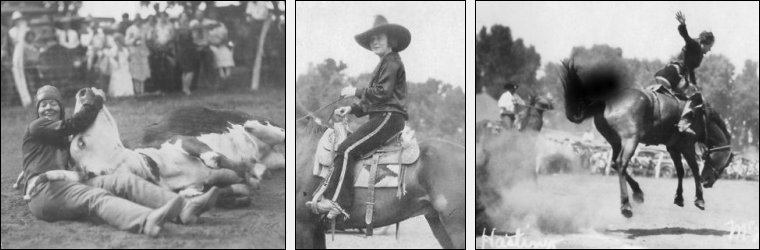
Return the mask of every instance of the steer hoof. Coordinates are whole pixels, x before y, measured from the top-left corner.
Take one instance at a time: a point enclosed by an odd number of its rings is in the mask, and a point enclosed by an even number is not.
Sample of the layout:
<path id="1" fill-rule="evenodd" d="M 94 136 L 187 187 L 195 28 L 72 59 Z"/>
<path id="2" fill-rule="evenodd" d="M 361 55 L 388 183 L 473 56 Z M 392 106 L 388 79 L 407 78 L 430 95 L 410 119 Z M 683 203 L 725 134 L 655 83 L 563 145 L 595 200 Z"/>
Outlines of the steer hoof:
<path id="1" fill-rule="evenodd" d="M 208 167 L 212 169 L 218 169 L 219 167 L 219 161 L 221 156 L 220 154 L 216 152 L 211 151 L 209 152 L 205 152 L 200 155 L 200 157 L 204 164 Z"/>
<path id="2" fill-rule="evenodd" d="M 674 204 L 675 204 L 680 207 L 684 207 L 684 200 L 682 196 L 676 196 L 676 198 L 674 200 Z"/>
<path id="3" fill-rule="evenodd" d="M 187 198 L 189 198 L 201 195 L 203 192 L 199 190 L 193 188 L 190 188 L 182 190 L 179 193 L 180 196 Z"/>
<path id="4" fill-rule="evenodd" d="M 694 204 L 695 204 L 695 206 L 699 208 L 701 210 L 705 210 L 705 201 L 700 199 L 696 200 Z"/>

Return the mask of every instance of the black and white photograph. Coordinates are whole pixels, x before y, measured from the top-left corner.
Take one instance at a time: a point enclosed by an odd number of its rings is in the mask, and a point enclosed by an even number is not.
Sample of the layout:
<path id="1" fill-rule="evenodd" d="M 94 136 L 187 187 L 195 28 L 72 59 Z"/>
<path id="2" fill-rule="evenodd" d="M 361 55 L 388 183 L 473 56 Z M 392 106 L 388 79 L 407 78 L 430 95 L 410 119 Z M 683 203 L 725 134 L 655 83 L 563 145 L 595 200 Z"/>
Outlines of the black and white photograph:
<path id="1" fill-rule="evenodd" d="M 758 249 L 758 192 L 758 67 L 759 45 L 758 2 L 679 2 L 476 2 L 475 103 L 475 164 L 476 212 L 475 224 L 476 248 L 557 248 Z"/>
<path id="2" fill-rule="evenodd" d="M 330 248 L 428 248 L 465 249 L 466 224 L 465 123 L 465 1 L 453 2 L 295 2 L 295 55 L 296 149 L 294 167 L 296 172 L 295 187 L 295 209 L 295 249 Z"/>
<path id="3" fill-rule="evenodd" d="M 284 1 L 2 1 L 2 133 L 2 248 L 286 248 L 285 215 L 285 52 L 286 10 Z"/>

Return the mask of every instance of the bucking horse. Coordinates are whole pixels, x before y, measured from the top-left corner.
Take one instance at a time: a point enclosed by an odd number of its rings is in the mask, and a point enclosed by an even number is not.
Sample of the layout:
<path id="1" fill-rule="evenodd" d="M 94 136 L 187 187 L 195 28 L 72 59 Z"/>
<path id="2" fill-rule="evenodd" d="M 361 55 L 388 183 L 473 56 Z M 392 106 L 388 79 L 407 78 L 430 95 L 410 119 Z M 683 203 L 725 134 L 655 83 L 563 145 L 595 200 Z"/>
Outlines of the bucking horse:
<path id="1" fill-rule="evenodd" d="M 621 213 L 626 217 L 633 217 L 632 207 L 629 200 L 626 182 L 632 188 L 634 201 L 640 203 L 644 202 L 644 195 L 638 183 L 628 174 L 627 167 L 639 143 L 650 145 L 665 145 L 675 165 L 678 177 L 678 183 L 674 204 L 683 207 L 682 182 L 684 171 L 681 160 L 683 155 L 693 174 L 696 188 L 695 206 L 704 211 L 705 203 L 702 193 L 702 187 L 711 188 L 729 164 L 733 156 L 731 149 L 731 137 L 726 125 L 718 112 L 706 105 L 701 111 L 695 112 L 696 116 L 692 128 L 697 132 L 697 136 L 687 136 L 678 132 L 676 125 L 684 108 L 684 102 L 664 91 L 658 91 L 654 88 L 643 88 L 626 87 L 623 70 L 607 65 L 593 66 L 580 73 L 572 61 L 563 61 L 564 70 L 562 78 L 564 90 L 566 118 L 572 122 L 579 123 L 593 116 L 595 127 L 612 147 L 612 166 L 617 172 L 619 179 L 621 206 Z M 698 142 L 707 148 L 702 154 L 704 166 L 700 174 L 695 147 Z"/>

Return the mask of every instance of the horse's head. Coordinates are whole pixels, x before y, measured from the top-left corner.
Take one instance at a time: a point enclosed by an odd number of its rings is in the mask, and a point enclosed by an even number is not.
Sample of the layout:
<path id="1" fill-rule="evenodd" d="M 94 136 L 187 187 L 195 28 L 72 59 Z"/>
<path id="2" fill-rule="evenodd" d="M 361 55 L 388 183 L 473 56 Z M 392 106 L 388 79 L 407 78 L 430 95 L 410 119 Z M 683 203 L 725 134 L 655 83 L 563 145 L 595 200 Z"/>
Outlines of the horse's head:
<path id="1" fill-rule="evenodd" d="M 702 171 L 701 176 L 703 187 L 707 188 L 711 188 L 717 180 L 725 171 L 732 161 L 735 155 L 730 149 L 721 152 L 715 151 L 706 151 L 703 155 L 704 162 L 704 166 Z"/>
<path id="2" fill-rule="evenodd" d="M 544 111 L 549 110 L 554 108 L 549 100 L 537 95 L 530 95 L 528 98 L 527 104 L 518 114 L 519 127 L 519 131 L 523 131 L 527 129 L 533 131 L 541 131 L 543 124 L 543 115 Z"/>
<path id="3" fill-rule="evenodd" d="M 706 120 L 700 124 L 706 124 L 707 128 L 701 129 L 704 144 L 707 148 L 702 155 L 704 162 L 704 166 L 701 175 L 702 184 L 704 188 L 711 188 L 720 177 L 732 161 L 734 154 L 731 149 L 731 137 L 724 122 L 720 117 L 718 113 L 708 109 L 706 115 L 701 118 Z"/>
<path id="4" fill-rule="evenodd" d="M 115 121 L 106 107 L 104 105 L 96 119 L 90 127 L 83 132 L 73 136 L 71 141 L 70 152 L 72 158 L 83 170 L 97 174 L 112 172 L 115 166 L 113 157 L 119 153 L 117 149 L 123 149 L 123 145 L 120 139 L 118 129 Z M 76 98 L 75 115 L 79 113 L 85 103 L 91 102 L 96 95 L 105 99 L 105 95 L 103 91 L 95 88 L 84 88 L 77 92 Z"/>

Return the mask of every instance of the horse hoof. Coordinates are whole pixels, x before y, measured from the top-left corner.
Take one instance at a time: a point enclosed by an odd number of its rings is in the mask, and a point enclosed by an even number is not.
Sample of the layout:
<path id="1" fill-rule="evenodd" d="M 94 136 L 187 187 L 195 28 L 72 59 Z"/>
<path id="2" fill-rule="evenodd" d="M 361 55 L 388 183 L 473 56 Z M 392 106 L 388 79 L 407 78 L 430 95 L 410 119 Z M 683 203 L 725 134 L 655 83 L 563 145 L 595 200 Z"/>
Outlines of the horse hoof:
<path id="1" fill-rule="evenodd" d="M 19 185 L 17 184 L 13 184 L 13 189 L 18 189 L 19 187 Z"/>
<path id="2" fill-rule="evenodd" d="M 631 218 L 633 215 L 632 210 L 628 209 L 622 209 L 621 212 L 622 215 L 627 218 Z"/>
<path id="3" fill-rule="evenodd" d="M 644 196 L 643 192 L 639 193 L 634 193 L 633 196 L 633 200 L 637 203 L 644 203 Z"/>
<path id="4" fill-rule="evenodd" d="M 674 205 L 675 204 L 680 207 L 684 207 L 684 201 L 683 197 L 676 197 L 674 201 Z"/>
<path id="5" fill-rule="evenodd" d="M 699 208 L 701 210 L 705 210 L 705 204 L 704 200 L 696 200 L 694 204 L 695 204 L 695 206 Z"/>
<path id="6" fill-rule="evenodd" d="M 625 216 L 626 218 L 630 218 L 633 216 L 632 209 L 631 205 L 630 204 L 626 202 L 621 207 L 621 214 Z"/>
<path id="7" fill-rule="evenodd" d="M 178 194 L 183 197 L 187 198 L 191 198 L 202 194 L 204 193 L 196 189 L 182 189 Z"/>

